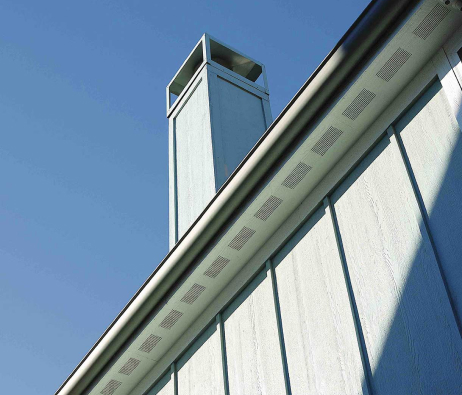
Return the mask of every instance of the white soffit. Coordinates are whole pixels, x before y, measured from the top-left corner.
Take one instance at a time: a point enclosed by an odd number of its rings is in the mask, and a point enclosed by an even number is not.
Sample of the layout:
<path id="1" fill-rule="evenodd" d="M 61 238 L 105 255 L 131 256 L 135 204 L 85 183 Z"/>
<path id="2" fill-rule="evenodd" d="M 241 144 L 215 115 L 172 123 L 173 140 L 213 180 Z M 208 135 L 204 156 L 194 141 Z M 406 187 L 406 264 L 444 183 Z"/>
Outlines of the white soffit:
<path id="1" fill-rule="evenodd" d="M 207 306 L 221 291 L 329 171 L 373 121 L 377 118 L 462 22 L 462 14 L 433 0 L 427 0 L 420 5 L 415 12 L 395 33 L 315 126 L 307 132 L 307 136 L 299 145 L 297 149 L 221 238 L 140 333 L 90 391 L 90 395 L 127 395 L 156 364 Z"/>

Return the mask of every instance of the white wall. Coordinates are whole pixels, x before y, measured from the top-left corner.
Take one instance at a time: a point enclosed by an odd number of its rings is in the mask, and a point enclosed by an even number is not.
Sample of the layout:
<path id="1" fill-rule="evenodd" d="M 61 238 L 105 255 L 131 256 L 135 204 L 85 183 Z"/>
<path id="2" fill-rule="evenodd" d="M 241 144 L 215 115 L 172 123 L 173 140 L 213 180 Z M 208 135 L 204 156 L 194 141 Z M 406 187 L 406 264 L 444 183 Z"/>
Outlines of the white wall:
<path id="1" fill-rule="evenodd" d="M 461 132 L 450 105 L 439 81 L 436 81 L 430 88 L 413 106 L 396 125 L 396 129 L 402 140 L 422 199 L 424 203 L 431 231 L 436 247 L 459 317 L 462 317 L 462 211 L 461 207 L 462 185 L 462 149 Z"/>
<path id="2" fill-rule="evenodd" d="M 285 393 L 284 378 L 278 336 L 271 280 L 265 271 L 258 276 L 224 313 L 224 322 L 230 395 L 262 394 L 269 395 L 280 395 Z"/>
<path id="3" fill-rule="evenodd" d="M 397 143 L 393 136 L 391 140 L 384 138 L 343 183 L 333 195 L 338 222 L 344 249 L 373 377 L 374 394 L 456 394 L 462 392 L 462 343 L 437 264 Z"/>
<path id="4" fill-rule="evenodd" d="M 367 394 L 367 387 L 362 388 L 364 377 L 362 364 L 344 277 L 330 214 L 321 207 L 297 233 L 274 259 L 278 287 L 282 321 L 292 391 L 293 395 L 312 394 Z"/>
<path id="5" fill-rule="evenodd" d="M 221 346 L 220 334 L 214 323 L 195 343 L 182 359 L 177 363 L 178 373 L 178 395 L 217 395 L 224 394 L 223 372 Z"/>

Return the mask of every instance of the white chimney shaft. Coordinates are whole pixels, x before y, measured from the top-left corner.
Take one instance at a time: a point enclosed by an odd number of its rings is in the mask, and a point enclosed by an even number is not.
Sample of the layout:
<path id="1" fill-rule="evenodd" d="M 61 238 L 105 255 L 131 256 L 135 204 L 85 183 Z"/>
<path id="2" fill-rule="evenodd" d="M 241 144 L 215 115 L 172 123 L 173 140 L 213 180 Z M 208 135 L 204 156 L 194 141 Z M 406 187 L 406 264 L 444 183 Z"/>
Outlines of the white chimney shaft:
<path id="1" fill-rule="evenodd" d="M 205 34 L 201 39 L 170 83 L 167 88 L 167 116 L 169 120 L 169 235 L 171 248 L 185 232 L 268 127 L 272 120 L 271 115 L 265 69 L 263 65 Z M 262 86 L 256 82 L 259 77 L 263 82 Z M 172 96 L 178 96 L 172 104 Z"/>

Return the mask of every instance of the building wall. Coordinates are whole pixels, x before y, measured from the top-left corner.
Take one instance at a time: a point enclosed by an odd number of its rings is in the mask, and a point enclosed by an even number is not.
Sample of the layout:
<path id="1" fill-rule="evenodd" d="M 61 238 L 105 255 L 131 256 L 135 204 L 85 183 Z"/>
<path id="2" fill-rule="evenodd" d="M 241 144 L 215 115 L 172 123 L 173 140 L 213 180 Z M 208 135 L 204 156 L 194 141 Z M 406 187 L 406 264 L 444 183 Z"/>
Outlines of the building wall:
<path id="1" fill-rule="evenodd" d="M 424 207 L 424 215 L 432 235 L 436 251 L 442 266 L 458 315 L 462 318 L 462 267 L 461 263 L 462 251 L 462 211 L 460 206 L 462 191 L 462 153 L 460 137 L 461 131 L 440 82 L 436 81 L 396 125 L 396 130 L 401 138 L 404 151 L 405 159 L 412 170 L 413 178 L 418 196 Z"/>
<path id="2" fill-rule="evenodd" d="M 284 393 L 284 377 L 280 351 L 272 287 L 271 281 L 265 270 L 259 274 L 231 305 L 224 311 L 224 322 L 229 388 L 230 393 L 238 395 L 255 394 L 262 394 L 275 395 Z"/>
<path id="3" fill-rule="evenodd" d="M 320 208 L 274 259 L 282 321 L 292 394 L 310 394 L 333 393 L 356 394 L 360 393 L 364 376 L 348 295 L 330 214 L 323 208 Z"/>
<path id="4" fill-rule="evenodd" d="M 215 325 L 211 325 L 205 332 L 179 361 L 177 365 L 178 373 L 178 395 L 215 395 L 224 394 L 223 371 L 220 334 Z"/>
<path id="5" fill-rule="evenodd" d="M 371 383 L 375 394 L 446 393 L 459 393 L 462 389 L 461 363 L 462 353 L 462 343 L 431 243 L 422 221 L 418 205 L 394 136 L 390 138 L 385 137 L 341 185 L 332 198 L 338 222 L 339 232 L 359 317 L 360 335 L 363 339 L 368 357 Z"/>
<path id="6" fill-rule="evenodd" d="M 462 394 L 462 344 L 460 323 L 462 291 L 462 267 L 460 263 L 462 234 L 462 152 L 460 124 L 461 116 L 461 89 L 451 70 L 451 89 L 457 89 L 458 100 L 450 99 L 438 78 L 430 82 L 409 108 L 405 109 L 345 179 L 332 191 L 319 208 L 284 246 L 274 246 L 278 251 L 256 276 L 222 312 L 219 324 L 211 323 L 211 335 L 205 343 L 202 338 L 178 361 L 189 360 L 176 373 L 178 395 L 208 393 L 239 394 L 451 394 Z M 176 394 L 174 386 L 163 386 L 161 392 L 154 388 L 149 394 Z M 181 371 L 190 363 L 194 363 L 197 354 L 197 368 Z"/>

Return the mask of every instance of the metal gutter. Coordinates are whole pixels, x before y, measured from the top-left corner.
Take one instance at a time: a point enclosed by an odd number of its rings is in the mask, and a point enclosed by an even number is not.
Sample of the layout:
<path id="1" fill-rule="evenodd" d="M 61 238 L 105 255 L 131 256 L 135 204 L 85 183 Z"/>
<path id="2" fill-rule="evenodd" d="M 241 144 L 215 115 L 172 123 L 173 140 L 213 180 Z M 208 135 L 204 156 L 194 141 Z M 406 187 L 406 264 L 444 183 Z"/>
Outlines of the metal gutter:
<path id="1" fill-rule="evenodd" d="M 338 92 L 354 77 L 355 73 L 373 54 L 376 49 L 393 30 L 397 23 L 407 16 L 418 0 L 373 0 L 285 108 L 217 193 L 205 209 L 179 241 L 163 260 L 83 359 L 57 391 L 56 395 L 79 395 L 86 389 L 119 349 L 170 289 L 183 272 L 210 243 L 244 201 L 252 194 L 255 187 L 261 180 L 297 142 L 307 128 L 335 97 Z"/>

